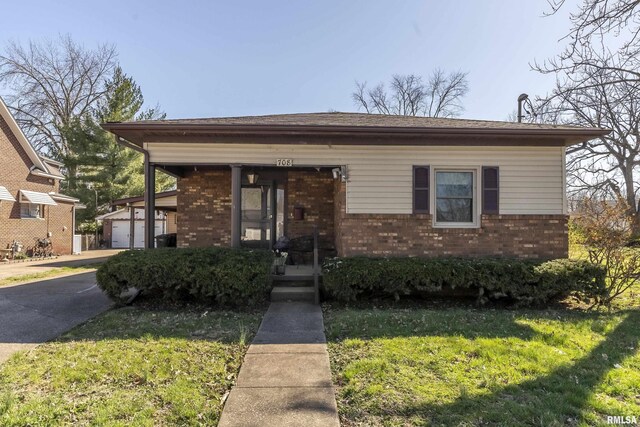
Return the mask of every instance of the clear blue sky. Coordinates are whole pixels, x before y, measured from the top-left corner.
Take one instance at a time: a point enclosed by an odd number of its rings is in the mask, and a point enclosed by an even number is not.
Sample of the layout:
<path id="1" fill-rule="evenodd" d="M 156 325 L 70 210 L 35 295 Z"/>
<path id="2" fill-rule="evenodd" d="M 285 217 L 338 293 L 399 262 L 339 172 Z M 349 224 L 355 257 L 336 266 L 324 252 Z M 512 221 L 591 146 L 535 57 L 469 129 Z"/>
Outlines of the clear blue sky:
<path id="1" fill-rule="evenodd" d="M 60 0 L 25 1 L 3 4 L 0 42 L 3 46 L 10 39 L 25 42 L 30 39 L 53 38 L 65 32 L 88 47 L 104 42 L 116 44 L 121 65 L 141 86 L 150 106 L 158 102 L 169 118 L 244 115 L 335 110 L 356 111 L 350 95 L 356 79 L 373 83 L 388 79 L 394 73 L 427 74 L 435 68 L 469 71 L 470 91 L 464 102 L 466 109 L 462 117 L 503 120 L 515 109 L 519 93 L 543 94 L 551 88 L 554 79 L 530 71 L 529 62 L 557 54 L 564 43 L 558 41 L 569 29 L 568 13 L 574 6 L 574 0 L 558 15 L 542 18 L 548 7 L 546 0 L 482 0 L 306 1 L 197 1 L 137 0 L 100 2 Z"/>

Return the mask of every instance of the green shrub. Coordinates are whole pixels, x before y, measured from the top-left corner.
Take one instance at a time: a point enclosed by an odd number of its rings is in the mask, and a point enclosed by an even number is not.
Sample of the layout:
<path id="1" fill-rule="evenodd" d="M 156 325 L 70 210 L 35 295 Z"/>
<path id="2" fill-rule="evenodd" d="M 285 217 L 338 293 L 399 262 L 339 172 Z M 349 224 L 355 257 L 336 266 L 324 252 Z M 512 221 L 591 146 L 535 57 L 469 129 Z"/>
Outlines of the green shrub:
<path id="1" fill-rule="evenodd" d="M 271 251 L 262 251 L 222 248 L 195 248 L 191 249 L 159 248 L 160 249 L 125 251 L 116 255 L 100 266 L 97 272 L 97 280 L 99 287 L 113 299 L 118 300 L 123 292 L 133 287 L 151 296 L 170 301 L 191 300 L 229 306 L 254 305 L 265 301 L 271 286 L 271 268 L 273 257 Z"/>
<path id="2" fill-rule="evenodd" d="M 459 258 L 378 258 L 353 257 L 326 259 L 323 265 L 323 285 L 329 296 L 344 301 L 352 301 L 364 297 L 390 296 L 398 299 L 402 296 L 428 292 L 437 292 L 445 288 L 470 290 L 476 293 L 482 301 L 506 297 L 524 304 L 542 303 L 567 296 L 574 293 L 584 299 L 598 298 L 606 291 L 604 279 L 605 271 L 603 267 L 581 260 L 561 259 L 543 262 L 537 262 L 508 259 L 474 258 L 463 259 Z"/>

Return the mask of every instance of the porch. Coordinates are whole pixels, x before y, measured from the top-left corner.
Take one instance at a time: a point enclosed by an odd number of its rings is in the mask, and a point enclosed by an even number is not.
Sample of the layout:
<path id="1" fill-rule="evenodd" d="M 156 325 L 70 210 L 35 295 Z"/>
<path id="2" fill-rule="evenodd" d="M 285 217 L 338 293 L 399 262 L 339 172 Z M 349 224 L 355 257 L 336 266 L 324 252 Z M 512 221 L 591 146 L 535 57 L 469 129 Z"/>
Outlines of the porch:
<path id="1" fill-rule="evenodd" d="M 272 249 L 278 240 L 284 237 L 289 240 L 289 246 L 283 250 L 289 253 L 290 264 L 307 265 L 313 262 L 313 232 L 317 228 L 319 259 L 336 255 L 335 232 L 335 208 L 336 184 L 331 167 L 302 167 L 280 168 L 269 166 L 192 165 L 180 167 L 177 190 L 177 247 L 223 246 Z"/>

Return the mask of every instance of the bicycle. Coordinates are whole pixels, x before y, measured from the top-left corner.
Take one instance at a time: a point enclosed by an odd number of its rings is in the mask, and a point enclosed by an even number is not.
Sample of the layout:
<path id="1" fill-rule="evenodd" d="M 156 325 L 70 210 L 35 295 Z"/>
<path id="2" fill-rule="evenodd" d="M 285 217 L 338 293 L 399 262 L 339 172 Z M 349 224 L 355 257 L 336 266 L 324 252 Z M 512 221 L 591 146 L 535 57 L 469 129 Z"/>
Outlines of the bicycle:
<path id="1" fill-rule="evenodd" d="M 53 256 L 53 248 L 51 240 L 46 238 L 45 239 L 35 238 L 35 244 L 31 249 L 32 257 L 40 258 L 51 257 Z"/>

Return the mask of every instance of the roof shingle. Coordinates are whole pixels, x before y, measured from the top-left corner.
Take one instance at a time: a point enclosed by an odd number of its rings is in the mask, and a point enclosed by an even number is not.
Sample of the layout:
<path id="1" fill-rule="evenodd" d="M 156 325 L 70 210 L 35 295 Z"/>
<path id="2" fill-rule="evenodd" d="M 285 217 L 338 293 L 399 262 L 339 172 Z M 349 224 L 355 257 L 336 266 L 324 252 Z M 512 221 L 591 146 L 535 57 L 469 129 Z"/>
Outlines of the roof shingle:
<path id="1" fill-rule="evenodd" d="M 365 127 L 424 128 L 473 129 L 556 129 L 575 130 L 584 128 L 574 126 L 547 124 L 525 123 L 448 118 L 386 115 L 359 113 L 327 112 L 325 113 L 304 113 L 251 116 L 182 119 L 150 120 L 127 122 L 127 124 L 146 125 L 184 125 L 235 126 L 326 126 Z"/>

